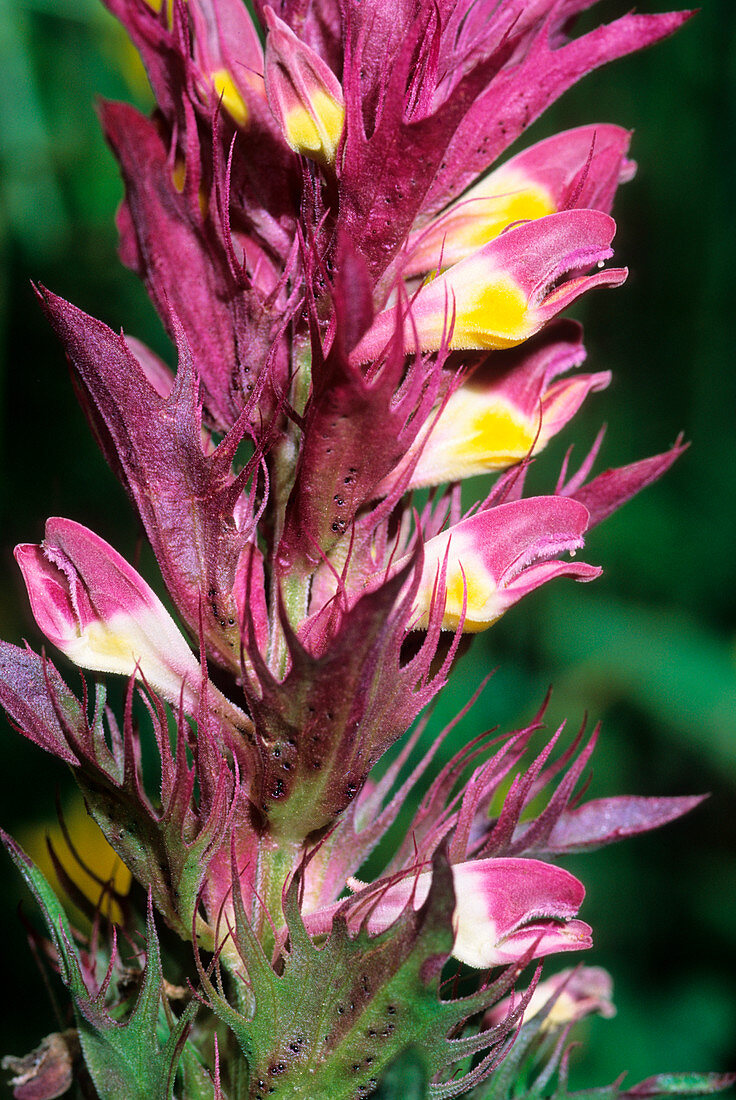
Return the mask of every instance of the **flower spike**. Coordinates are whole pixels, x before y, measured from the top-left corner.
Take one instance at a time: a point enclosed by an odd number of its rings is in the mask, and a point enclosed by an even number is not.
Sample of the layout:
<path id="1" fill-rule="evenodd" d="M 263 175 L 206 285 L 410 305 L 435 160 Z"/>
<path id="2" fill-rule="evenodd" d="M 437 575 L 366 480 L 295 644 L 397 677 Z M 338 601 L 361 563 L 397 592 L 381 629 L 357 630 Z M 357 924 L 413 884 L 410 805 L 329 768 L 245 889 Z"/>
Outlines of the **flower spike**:
<path id="1" fill-rule="evenodd" d="M 566 458 L 553 495 L 524 496 L 533 459 L 610 378 L 605 361 L 585 375 L 581 326 L 557 317 L 586 290 L 624 281 L 625 268 L 605 269 L 616 227 L 610 213 L 618 186 L 633 176 L 628 130 L 602 123 L 567 130 L 496 162 L 543 109 L 592 69 L 670 34 L 689 14 L 629 15 L 576 35 L 575 22 L 596 0 L 104 0 L 138 48 L 157 103 L 147 116 L 124 103 L 101 106 L 102 127 L 121 168 L 125 193 L 118 215 L 121 260 L 141 278 L 175 348 L 176 364 L 45 290 L 38 296 L 67 353 L 80 400 L 103 454 L 137 510 L 182 630 L 144 579 L 98 535 L 70 519 L 50 518 L 43 543 L 15 547 L 38 627 L 79 668 L 128 677 L 123 713 L 116 719 L 103 676 L 84 677 L 78 700 L 45 655 L 0 642 L 0 701 L 16 730 L 69 765 L 91 816 L 137 885 L 119 911 L 124 940 L 140 948 L 140 899 L 148 895 L 146 965 L 123 971 L 113 932 L 109 967 L 100 912 L 89 935 L 70 929 L 47 883 L 17 848 L 10 851 L 47 916 L 50 954 L 84 1023 L 80 1053 L 63 1085 L 129 1098 L 253 1096 L 356 1097 L 567 1096 L 567 1033 L 578 1017 L 611 1009 L 607 975 L 584 969 L 514 988 L 530 959 L 591 947 L 592 931 L 579 917 L 584 885 L 556 862 L 664 824 L 698 805 L 700 797 L 609 796 L 584 801 L 597 727 L 558 749 L 565 723 L 537 744 L 546 705 L 511 734 L 490 730 L 462 744 L 463 708 L 436 738 L 428 711 L 461 653 L 519 599 L 558 575 L 588 582 L 601 570 L 574 558 L 590 528 L 667 469 L 682 447 L 590 478 L 601 436 L 572 475 Z M 609 1100 L 705 1094 L 728 1079 L 698 1077 L 599 1090 Z M 173 938 L 193 944 L 198 990 L 169 985 L 190 972 Z M 51 1095 L 35 1065 L 15 1093 Z M 463 480 L 500 472 L 471 499 Z M 154 907 L 169 928 L 163 956 L 153 926 Z M 76 887 L 52 851 L 61 884 Z"/>

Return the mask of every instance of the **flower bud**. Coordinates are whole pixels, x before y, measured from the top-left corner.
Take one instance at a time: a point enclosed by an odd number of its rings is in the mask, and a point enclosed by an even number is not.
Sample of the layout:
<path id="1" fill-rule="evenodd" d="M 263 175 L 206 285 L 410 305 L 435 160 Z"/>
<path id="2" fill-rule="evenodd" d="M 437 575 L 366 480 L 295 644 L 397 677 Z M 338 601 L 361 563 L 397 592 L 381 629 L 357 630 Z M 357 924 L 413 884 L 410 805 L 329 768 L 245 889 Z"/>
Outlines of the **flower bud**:
<path id="1" fill-rule="evenodd" d="M 612 1000 L 613 984 L 610 974 L 601 967 L 584 967 L 567 968 L 538 984 L 534 990 L 523 1015 L 523 1023 L 527 1022 L 553 1001 L 542 1026 L 543 1030 L 567 1026 L 595 1013 L 609 1019 L 617 1013 Z M 496 1004 L 486 1015 L 482 1024 L 487 1028 L 495 1026 L 503 1021 L 521 1000 L 521 994 L 515 993 Z"/>
<path id="2" fill-rule="evenodd" d="M 344 97 L 340 83 L 322 58 L 297 38 L 287 24 L 277 17 L 270 7 L 265 7 L 265 17 L 268 29 L 265 58 L 265 80 L 267 97 L 272 113 L 281 127 L 285 140 L 294 151 L 327 166 L 333 165 L 344 127 L 345 117 Z"/>

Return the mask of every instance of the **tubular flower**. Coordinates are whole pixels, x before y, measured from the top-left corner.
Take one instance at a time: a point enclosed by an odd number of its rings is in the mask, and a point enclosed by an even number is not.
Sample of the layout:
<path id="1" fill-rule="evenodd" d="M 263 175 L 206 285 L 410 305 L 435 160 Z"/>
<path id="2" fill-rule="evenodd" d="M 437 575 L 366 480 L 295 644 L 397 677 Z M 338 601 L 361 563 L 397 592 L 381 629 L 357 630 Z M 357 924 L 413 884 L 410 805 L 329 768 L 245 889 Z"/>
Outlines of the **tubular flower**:
<path id="1" fill-rule="evenodd" d="M 516 350 L 489 356 L 454 388 L 426 422 L 399 465 L 377 490 L 386 494 L 399 482 L 406 488 L 419 488 L 501 470 L 538 453 L 571 420 L 589 393 L 604 389 L 610 382 L 609 371 L 558 379 L 558 375 L 580 364 L 585 356 L 580 332 L 573 323 L 554 325 Z"/>
<path id="2" fill-rule="evenodd" d="M 576 917 L 585 894 L 582 884 L 568 872 L 537 860 L 523 859 L 488 859 L 460 863 L 451 867 L 455 901 L 452 923 L 454 937 L 452 955 L 469 966 L 482 969 L 514 963 L 525 957 L 536 958 L 559 952 L 589 948 L 592 944 L 590 927 Z M 333 913 L 341 907 L 347 912 L 348 926 L 358 927 L 364 922 L 370 935 L 377 935 L 390 927 L 407 907 L 418 909 L 425 903 L 431 887 L 432 873 L 428 871 L 406 876 L 394 884 L 378 881 L 367 886 L 353 879 L 349 884 L 356 896 L 352 904 L 340 903 L 330 910 L 308 914 L 305 925 L 313 935 L 329 929 Z"/>
<path id="3" fill-rule="evenodd" d="M 523 1013 L 523 1021 L 527 1022 L 546 1009 L 543 1029 L 550 1030 L 565 1027 L 594 1013 L 610 1019 L 617 1013 L 613 1001 L 613 984 L 610 974 L 602 968 L 582 966 L 575 968 L 567 968 L 537 984 Z M 518 994 L 505 999 L 494 1007 L 486 1016 L 484 1024 L 489 1027 L 500 1023 L 522 999 Z"/>
<path id="4" fill-rule="evenodd" d="M 422 573 L 412 607 L 415 628 L 426 626 L 435 601 L 443 608 L 442 629 L 474 633 L 487 629 L 515 602 L 548 580 L 565 575 L 587 582 L 600 575 L 600 569 L 583 563 L 549 560 L 554 554 L 579 549 L 588 521 L 588 511 L 575 501 L 559 498 L 538 497 L 503 504 L 465 519 L 425 543 Z"/>
<path id="5" fill-rule="evenodd" d="M 527 339 L 585 292 L 600 285 L 618 286 L 626 279 L 627 270 L 615 268 L 582 275 L 612 255 L 610 245 L 616 225 L 608 215 L 592 210 L 570 210 L 557 213 L 511 228 L 419 289 L 409 306 L 397 305 L 379 315 L 352 355 L 362 362 L 382 352 L 397 324 L 401 322 L 405 349 L 412 352 L 437 350 L 444 346 L 454 350 L 510 348 Z"/>
<path id="6" fill-rule="evenodd" d="M 609 125 L 593 125 L 566 131 L 544 140 L 514 156 L 502 166 L 492 171 L 425 227 L 412 233 L 407 244 L 407 257 L 401 269 L 405 277 L 446 269 L 466 258 L 513 225 L 533 220 L 574 207 L 594 209 L 609 213 L 617 185 L 632 178 L 636 166 L 626 157 L 631 135 L 620 127 Z"/>
<path id="7" fill-rule="evenodd" d="M 21 544 L 14 551 L 26 584 L 36 622 L 48 639 L 78 666 L 91 670 L 140 677 L 170 702 L 178 704 L 182 695 L 189 713 L 196 713 L 202 671 L 187 643 L 154 591 L 110 545 L 86 528 L 70 520 L 55 518 L 46 521 L 46 538 L 42 544 Z M 212 707 L 239 723 L 246 717 L 210 687 Z"/>

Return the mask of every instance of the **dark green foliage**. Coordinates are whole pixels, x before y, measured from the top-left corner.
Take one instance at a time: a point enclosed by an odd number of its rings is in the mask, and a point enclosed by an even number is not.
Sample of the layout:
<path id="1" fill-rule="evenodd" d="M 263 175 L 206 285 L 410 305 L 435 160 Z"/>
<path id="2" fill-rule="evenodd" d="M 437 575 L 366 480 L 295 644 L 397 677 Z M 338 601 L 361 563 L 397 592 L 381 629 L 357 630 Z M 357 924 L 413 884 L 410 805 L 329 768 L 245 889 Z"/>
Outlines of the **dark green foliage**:
<path id="1" fill-rule="evenodd" d="M 428 1076 L 443 1075 L 449 1066 L 483 1052 L 480 1063 L 469 1073 L 449 1083 L 432 1086 L 436 1098 L 461 1096 L 474 1080 L 478 1080 L 503 1049 L 515 1017 L 492 1031 L 459 1037 L 463 1022 L 487 1008 L 509 989 L 515 974 L 507 973 L 499 981 L 461 999 L 440 999 L 440 977 L 452 944 L 451 920 L 454 904 L 451 872 L 442 852 L 434 860 L 435 887 L 420 910 L 407 909 L 387 933 L 370 937 L 363 928 L 353 935 L 342 917 L 336 917 L 332 933 L 322 947 L 315 946 L 305 929 L 299 913 L 296 880 L 286 894 L 284 907 L 290 943 L 280 973 L 275 973 L 248 924 L 236 891 L 237 936 L 248 980 L 246 1011 L 236 1011 L 202 970 L 201 979 L 216 1015 L 231 1028 L 249 1065 L 251 1076 L 249 1097 L 300 1097 L 311 1100 L 318 1095 L 338 1100 L 372 1096 L 380 1076 L 396 1057 L 410 1048 L 421 1048 Z"/>
<path id="2" fill-rule="evenodd" d="M 159 948 L 150 903 L 148 909 L 145 950 L 145 960 L 133 1006 L 108 1004 L 108 991 L 115 961 L 114 954 L 108 973 L 95 990 L 90 989 L 90 977 L 85 978 L 83 961 L 76 947 L 65 913 L 44 877 L 15 842 L 3 832 L 2 837 L 13 860 L 41 909 L 56 952 L 61 978 L 73 998 L 79 1038 L 86 1064 L 100 1100 L 173 1100 L 177 1069 L 184 1053 L 184 1072 L 188 1083 L 186 1093 L 180 1095 L 188 1100 L 210 1100 L 214 1094 L 207 1075 L 197 1063 L 194 1051 L 187 1047 L 187 1037 L 199 1003 L 193 997 L 179 1019 L 175 1020 L 164 998 Z"/>
<path id="3" fill-rule="evenodd" d="M 428 1079 L 424 1057 L 420 1049 L 409 1047 L 390 1064 L 383 1075 L 378 1089 L 374 1095 L 375 1100 L 424 1100 L 427 1094 Z"/>

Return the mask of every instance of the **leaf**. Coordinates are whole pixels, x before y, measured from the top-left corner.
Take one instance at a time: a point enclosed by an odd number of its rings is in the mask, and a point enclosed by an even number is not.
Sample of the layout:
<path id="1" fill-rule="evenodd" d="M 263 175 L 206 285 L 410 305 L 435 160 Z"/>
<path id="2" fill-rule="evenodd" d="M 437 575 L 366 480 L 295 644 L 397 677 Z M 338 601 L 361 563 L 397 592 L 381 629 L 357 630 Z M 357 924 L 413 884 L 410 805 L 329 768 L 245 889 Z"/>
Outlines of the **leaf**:
<path id="1" fill-rule="evenodd" d="M 646 1079 L 623 1093 L 621 1097 L 697 1096 L 708 1095 L 727 1089 L 736 1083 L 736 1073 L 728 1074 L 704 1073 L 678 1073 L 674 1074 L 659 1074 Z"/>
<path id="2" fill-rule="evenodd" d="M 225 1000 L 201 968 L 200 978 L 215 1013 L 231 1028 L 249 1064 L 252 1082 L 266 1094 L 270 1086 L 290 1096 L 324 1096 L 334 1100 L 351 1100 L 372 1094 L 393 1061 L 409 1049 L 422 1048 L 426 1076 L 446 1075 L 450 1066 L 481 1053 L 475 1068 L 453 1080 L 431 1086 L 430 1095 L 438 1100 L 463 1095 L 503 1053 L 514 1018 L 489 1031 L 456 1037 L 465 1021 L 486 1009 L 510 988 L 517 971 L 507 971 L 498 981 L 460 999 L 440 999 L 440 978 L 453 944 L 452 919 L 454 896 L 451 870 L 442 849 L 434 856 L 432 888 L 424 905 L 417 911 L 410 904 L 388 931 L 369 936 L 364 925 L 353 937 L 343 916 L 336 916 L 329 936 L 322 947 L 314 944 L 300 919 L 297 878 L 284 896 L 284 910 L 290 938 L 280 974 L 276 974 L 248 923 L 236 889 L 233 898 L 237 922 L 234 937 L 243 958 L 252 1010 L 248 1016 L 240 1013 Z"/>
<path id="3" fill-rule="evenodd" d="M 105 1005 L 106 983 L 93 995 L 84 981 L 81 961 L 62 907 L 42 874 L 13 839 L 0 830 L 0 836 L 40 907 L 57 951 L 61 978 L 72 995 L 77 1017 L 79 1036 L 86 1064 L 101 1100 L 172 1100 L 177 1068 L 188 1031 L 198 1008 L 198 1001 L 193 998 L 172 1029 L 168 1029 L 162 1009 L 162 979 L 159 948 L 149 900 L 146 941 L 146 960 L 135 1005 L 126 1019 L 121 1022 L 112 1018 Z"/>
<path id="4" fill-rule="evenodd" d="M 216 1100 L 214 1083 L 209 1073 L 201 1063 L 195 1051 L 190 1045 L 186 1045 L 182 1053 L 179 1065 L 182 1077 L 183 1096 L 188 1100 Z"/>

